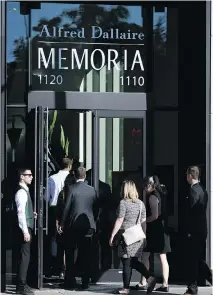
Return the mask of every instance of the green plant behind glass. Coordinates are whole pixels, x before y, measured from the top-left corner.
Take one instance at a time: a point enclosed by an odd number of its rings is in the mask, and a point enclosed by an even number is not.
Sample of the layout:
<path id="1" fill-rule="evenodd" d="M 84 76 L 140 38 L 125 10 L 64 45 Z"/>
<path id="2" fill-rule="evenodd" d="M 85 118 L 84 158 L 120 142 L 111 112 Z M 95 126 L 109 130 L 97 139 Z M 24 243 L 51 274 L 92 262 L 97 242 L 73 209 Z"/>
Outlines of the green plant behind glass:
<path id="1" fill-rule="evenodd" d="M 68 157 L 69 151 L 69 146 L 70 142 L 69 139 L 65 137 L 64 130 L 62 125 L 60 125 L 60 144 L 64 153 L 64 156 L 67 157 Z M 48 142 L 49 146 L 51 146 L 52 136 L 56 125 L 58 113 L 57 110 L 54 110 L 53 117 L 52 121 L 49 128 L 49 135 Z"/>
<path id="2" fill-rule="evenodd" d="M 69 149 L 69 145 L 70 141 L 69 141 L 67 136 L 66 140 L 65 138 L 64 130 L 61 124 L 60 126 L 61 130 L 60 141 L 61 146 L 65 154 L 65 157 L 68 157 Z"/>

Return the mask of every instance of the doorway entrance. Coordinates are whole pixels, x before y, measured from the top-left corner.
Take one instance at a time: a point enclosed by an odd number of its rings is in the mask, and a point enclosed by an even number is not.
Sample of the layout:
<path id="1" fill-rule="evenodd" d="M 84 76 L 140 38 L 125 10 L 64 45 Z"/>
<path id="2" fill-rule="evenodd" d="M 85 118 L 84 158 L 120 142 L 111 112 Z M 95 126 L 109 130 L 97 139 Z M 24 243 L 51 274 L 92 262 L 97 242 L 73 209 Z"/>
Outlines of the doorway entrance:
<path id="1" fill-rule="evenodd" d="M 109 280 L 111 276 L 119 275 L 119 280 L 121 279 L 120 268 L 121 268 L 120 261 L 116 254 L 109 246 L 109 238 L 116 216 L 116 211 L 119 201 L 119 196 L 121 184 L 123 180 L 129 178 L 135 181 L 139 191 L 142 192 L 142 178 L 146 172 L 146 110 L 127 110 L 127 105 L 123 104 L 123 110 L 113 109 L 111 104 L 111 109 L 85 109 L 79 103 L 78 108 L 71 109 L 68 102 L 66 109 L 61 107 L 53 108 L 53 101 L 49 100 L 43 101 L 42 105 L 36 106 L 29 101 L 29 127 L 27 135 L 30 154 L 29 160 L 34 171 L 34 186 L 32 194 L 34 197 L 34 209 L 38 214 L 38 218 L 36 223 L 34 245 L 33 249 L 34 253 L 34 261 L 32 261 L 31 271 L 37 274 L 36 286 L 41 289 L 45 284 L 44 276 L 47 264 L 46 259 L 48 255 L 48 251 L 46 242 L 48 239 L 48 220 L 49 210 L 47 202 L 44 199 L 44 195 L 48 188 L 47 183 L 49 176 L 59 170 L 59 163 L 62 158 L 66 156 L 72 158 L 82 163 L 85 167 L 87 171 L 87 179 L 90 184 L 94 186 L 101 201 L 100 215 L 97 234 L 94 242 L 93 251 L 92 281 L 99 281 Z M 130 97 L 130 94 L 123 94 L 124 98 Z M 140 105 L 144 106 L 144 102 Z"/>

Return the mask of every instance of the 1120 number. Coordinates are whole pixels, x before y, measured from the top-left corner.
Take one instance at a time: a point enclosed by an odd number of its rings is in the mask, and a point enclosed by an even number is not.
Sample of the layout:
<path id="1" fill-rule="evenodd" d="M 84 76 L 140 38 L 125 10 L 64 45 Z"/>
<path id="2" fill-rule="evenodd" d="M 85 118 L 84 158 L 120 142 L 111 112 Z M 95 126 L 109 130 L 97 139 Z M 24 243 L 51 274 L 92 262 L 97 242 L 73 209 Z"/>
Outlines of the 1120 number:
<path id="1" fill-rule="evenodd" d="M 61 85 L 63 82 L 63 77 L 60 75 L 38 75 L 40 84 L 44 84 L 49 85 L 49 84 L 53 85 L 54 84 Z"/>

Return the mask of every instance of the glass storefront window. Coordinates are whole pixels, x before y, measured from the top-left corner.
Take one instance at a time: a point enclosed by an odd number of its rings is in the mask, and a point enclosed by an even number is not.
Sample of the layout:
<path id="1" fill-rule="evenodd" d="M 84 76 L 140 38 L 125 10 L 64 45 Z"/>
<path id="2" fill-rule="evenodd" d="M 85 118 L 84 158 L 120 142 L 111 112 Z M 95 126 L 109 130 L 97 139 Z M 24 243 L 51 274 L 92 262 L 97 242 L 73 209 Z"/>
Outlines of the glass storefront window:
<path id="1" fill-rule="evenodd" d="M 146 82 L 146 64 L 145 51 L 146 45 L 143 18 L 143 8 L 140 6 L 85 4 L 41 3 L 41 9 L 32 10 L 31 15 L 32 22 L 31 31 L 31 62 L 32 60 L 31 78 L 32 90 L 74 91 L 105 92 L 145 92 Z"/>
<path id="2" fill-rule="evenodd" d="M 6 33 L 7 37 L 6 50 L 7 72 L 7 103 L 9 104 L 19 103 L 23 103 L 27 101 L 27 97 L 28 77 L 28 48 L 29 26 L 29 15 L 22 15 L 20 12 L 20 2 L 7 2 L 7 10 Z"/>

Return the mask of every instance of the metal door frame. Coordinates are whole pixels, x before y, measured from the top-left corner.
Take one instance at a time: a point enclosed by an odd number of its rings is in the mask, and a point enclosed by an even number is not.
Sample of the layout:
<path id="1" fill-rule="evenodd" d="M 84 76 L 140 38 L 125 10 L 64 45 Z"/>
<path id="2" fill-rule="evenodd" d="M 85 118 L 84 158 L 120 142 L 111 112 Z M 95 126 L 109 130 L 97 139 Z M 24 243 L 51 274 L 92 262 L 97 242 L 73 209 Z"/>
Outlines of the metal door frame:
<path id="1" fill-rule="evenodd" d="M 28 93 L 28 111 L 37 107 L 38 106 L 42 106 L 45 108 L 63 110 L 73 109 L 90 110 L 113 110 L 138 111 L 143 111 L 147 110 L 147 93 L 134 93 L 122 92 L 118 93 L 114 92 L 63 92 L 41 91 L 33 91 Z"/>
<path id="2" fill-rule="evenodd" d="M 43 286 L 43 241 L 44 229 L 48 234 L 48 203 L 46 202 L 45 210 L 46 216 L 46 222 L 45 227 L 43 222 L 44 208 L 44 190 L 43 192 L 44 184 L 44 174 L 46 171 L 46 184 L 45 182 L 46 190 L 46 194 L 48 189 L 48 161 L 46 161 L 46 169 L 44 172 L 44 164 L 45 156 L 47 160 L 48 152 L 48 146 L 45 151 L 45 146 L 47 146 L 48 140 L 48 108 L 44 108 L 43 106 L 37 106 L 34 111 L 35 119 L 34 117 L 35 123 L 35 130 L 34 161 L 35 169 L 34 174 L 35 172 L 34 179 L 34 212 L 37 212 L 37 219 L 35 223 L 34 233 L 38 236 L 38 266 L 37 271 L 38 269 L 38 274 L 37 285 L 40 290 Z"/>

